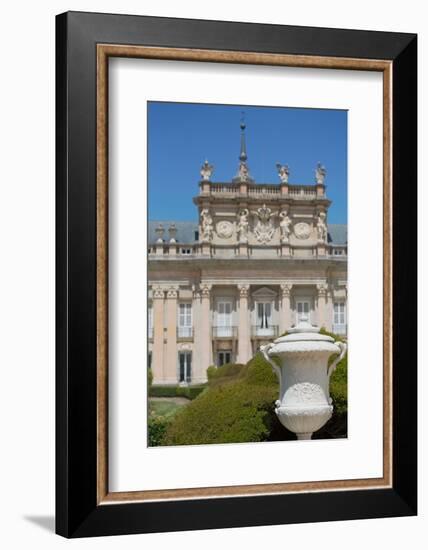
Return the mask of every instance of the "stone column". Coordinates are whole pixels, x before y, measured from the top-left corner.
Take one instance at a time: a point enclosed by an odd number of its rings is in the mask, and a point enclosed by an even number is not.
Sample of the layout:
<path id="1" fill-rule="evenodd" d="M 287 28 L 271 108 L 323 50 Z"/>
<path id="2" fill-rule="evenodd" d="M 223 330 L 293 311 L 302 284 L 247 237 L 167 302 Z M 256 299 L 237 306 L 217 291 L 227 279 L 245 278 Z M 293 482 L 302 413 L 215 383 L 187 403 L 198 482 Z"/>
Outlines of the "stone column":
<path id="1" fill-rule="evenodd" d="M 155 287 L 152 292 L 153 306 L 153 337 L 152 360 L 153 384 L 160 384 L 164 382 L 164 290 L 160 287 Z"/>
<path id="2" fill-rule="evenodd" d="M 318 298 L 318 312 L 317 310 L 318 323 L 317 323 L 320 328 L 322 327 L 327 328 L 326 325 L 327 321 L 326 314 L 326 303 L 328 287 L 325 283 L 317 284 Z"/>
<path id="3" fill-rule="evenodd" d="M 176 384 L 178 380 L 177 375 L 177 310 L 178 286 L 172 286 L 167 290 L 166 299 L 167 333 L 166 355 L 164 363 L 165 363 L 165 383 L 170 384 Z"/>
<path id="4" fill-rule="evenodd" d="M 280 285 L 281 291 L 280 316 L 279 323 L 279 335 L 281 335 L 286 331 L 292 326 L 292 316 L 290 296 L 291 296 L 291 290 L 293 285 L 289 283 L 285 283 Z"/>
<path id="5" fill-rule="evenodd" d="M 239 296 L 239 311 L 238 334 L 238 353 L 237 362 L 244 364 L 250 360 L 251 356 L 251 351 L 250 318 L 248 306 L 248 295 L 250 286 L 247 284 L 238 284 Z"/>
<path id="6" fill-rule="evenodd" d="M 200 288 L 201 292 L 200 321 L 200 326 L 195 328 L 200 331 L 200 368 L 204 373 L 208 367 L 213 364 L 212 351 L 211 317 L 211 293 L 212 285 L 210 284 L 202 283 Z"/>

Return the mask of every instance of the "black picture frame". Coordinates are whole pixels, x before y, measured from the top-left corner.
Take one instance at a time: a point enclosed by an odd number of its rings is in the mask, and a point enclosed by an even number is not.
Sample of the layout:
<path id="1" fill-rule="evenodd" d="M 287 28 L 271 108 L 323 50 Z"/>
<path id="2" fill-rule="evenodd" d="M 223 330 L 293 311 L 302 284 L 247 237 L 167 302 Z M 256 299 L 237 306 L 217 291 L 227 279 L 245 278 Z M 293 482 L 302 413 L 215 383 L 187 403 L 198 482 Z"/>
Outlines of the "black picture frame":
<path id="1" fill-rule="evenodd" d="M 417 35 L 410 34 L 119 15 L 73 12 L 57 15 L 56 23 L 56 327 L 56 533 L 66 537 L 76 537 L 342 520 L 415 515 L 417 511 L 417 356 L 416 337 L 417 315 L 417 101 Z M 392 61 L 392 116 L 392 323 L 393 479 L 391 488 L 331 491 L 219 498 L 97 504 L 97 352 L 96 277 L 97 271 L 96 238 L 97 109 L 96 98 L 97 67 L 96 48 L 99 43 L 266 53 Z"/>

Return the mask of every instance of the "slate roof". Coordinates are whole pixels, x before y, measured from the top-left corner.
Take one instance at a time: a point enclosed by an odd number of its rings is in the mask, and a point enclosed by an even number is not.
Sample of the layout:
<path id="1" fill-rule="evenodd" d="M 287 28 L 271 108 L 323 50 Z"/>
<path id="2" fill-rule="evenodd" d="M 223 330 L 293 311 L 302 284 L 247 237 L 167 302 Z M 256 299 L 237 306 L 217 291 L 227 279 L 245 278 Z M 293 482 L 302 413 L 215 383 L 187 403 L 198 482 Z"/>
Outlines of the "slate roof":
<path id="1" fill-rule="evenodd" d="M 149 222 L 148 229 L 148 239 L 149 245 L 154 244 L 157 239 L 155 229 L 159 224 L 163 224 L 164 230 L 163 240 L 167 242 L 169 241 L 168 229 L 170 225 L 174 223 L 177 230 L 176 239 L 177 243 L 190 244 L 197 242 L 198 222 L 184 221 L 160 220 L 154 220 Z M 332 244 L 341 245 L 347 244 L 347 224 L 328 224 L 328 242 Z"/>
<path id="2" fill-rule="evenodd" d="M 347 244 L 347 224 L 328 224 L 328 242 L 334 244 L 339 245 L 343 245 Z"/>

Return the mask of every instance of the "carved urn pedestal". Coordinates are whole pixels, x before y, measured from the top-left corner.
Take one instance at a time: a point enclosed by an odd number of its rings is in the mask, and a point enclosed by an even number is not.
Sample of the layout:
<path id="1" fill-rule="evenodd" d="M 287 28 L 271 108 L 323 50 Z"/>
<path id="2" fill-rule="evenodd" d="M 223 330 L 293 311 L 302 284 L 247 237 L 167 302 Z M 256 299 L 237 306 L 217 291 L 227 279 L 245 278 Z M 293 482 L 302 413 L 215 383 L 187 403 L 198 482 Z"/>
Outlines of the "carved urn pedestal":
<path id="1" fill-rule="evenodd" d="M 313 326 L 306 320 L 302 320 L 297 327 L 289 329 L 288 334 L 261 348 L 263 355 L 270 364 L 279 378 L 280 388 L 280 398 L 275 402 L 277 416 L 283 426 L 296 434 L 298 440 L 311 439 L 313 433 L 321 428 L 332 416 L 333 408 L 329 390 L 329 383 L 331 375 L 339 362 L 346 353 L 346 344 L 339 342 L 335 342 L 333 338 L 319 333 L 319 328 Z M 329 367 L 328 360 L 334 353 L 338 356 Z M 272 359 L 279 358 L 279 365 Z"/>

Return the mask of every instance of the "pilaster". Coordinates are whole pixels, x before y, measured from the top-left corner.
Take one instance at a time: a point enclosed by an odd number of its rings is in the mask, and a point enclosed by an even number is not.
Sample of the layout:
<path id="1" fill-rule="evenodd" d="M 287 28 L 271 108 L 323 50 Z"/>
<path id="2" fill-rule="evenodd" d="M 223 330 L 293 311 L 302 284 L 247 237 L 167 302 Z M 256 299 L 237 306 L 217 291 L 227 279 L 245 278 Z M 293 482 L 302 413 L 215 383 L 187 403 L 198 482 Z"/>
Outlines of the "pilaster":
<path id="1" fill-rule="evenodd" d="M 245 363 L 249 361 L 251 357 L 250 318 L 248 308 L 248 298 L 250 285 L 246 284 L 238 284 L 237 286 L 239 293 L 239 312 L 238 335 L 238 357 L 237 359 L 238 363 Z"/>
<path id="2" fill-rule="evenodd" d="M 165 364 L 165 382 L 168 384 L 173 384 L 177 383 L 177 308 L 178 286 L 170 286 L 166 293 L 166 305 L 167 327 L 167 338 Z"/>
<path id="3" fill-rule="evenodd" d="M 164 365 L 163 363 L 164 349 L 164 291 L 161 287 L 154 287 L 152 292 L 153 310 L 153 337 L 152 360 L 153 383 L 155 384 L 164 382 Z"/>
<path id="4" fill-rule="evenodd" d="M 321 327 L 327 328 L 327 323 L 326 306 L 328 286 L 324 283 L 317 285 L 318 298 L 317 303 L 318 301 L 318 309 L 317 313 L 318 321 L 318 325 L 321 329 Z"/>
<path id="5" fill-rule="evenodd" d="M 281 305 L 280 309 L 279 330 L 280 335 L 287 331 L 292 325 L 291 299 L 291 291 L 293 285 L 289 283 L 285 283 L 280 285 L 281 293 Z"/>

